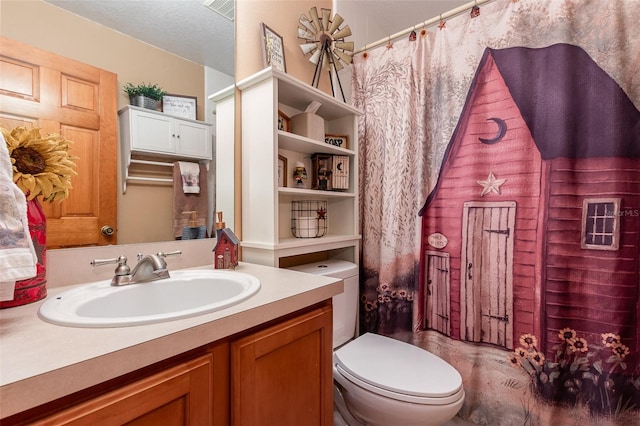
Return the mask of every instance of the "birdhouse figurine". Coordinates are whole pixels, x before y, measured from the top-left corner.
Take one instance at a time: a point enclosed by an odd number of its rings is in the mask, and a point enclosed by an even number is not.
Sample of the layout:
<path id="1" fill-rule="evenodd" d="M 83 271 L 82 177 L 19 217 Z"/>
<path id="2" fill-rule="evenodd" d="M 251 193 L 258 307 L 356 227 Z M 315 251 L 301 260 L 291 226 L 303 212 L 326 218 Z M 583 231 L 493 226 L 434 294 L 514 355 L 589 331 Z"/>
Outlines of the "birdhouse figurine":
<path id="1" fill-rule="evenodd" d="M 213 260 L 215 269 L 235 269 L 238 265 L 238 254 L 239 240 L 235 234 L 228 228 L 226 228 L 225 224 L 222 220 L 222 212 L 217 212 L 218 218 L 216 225 L 216 244 L 213 250 Z"/>

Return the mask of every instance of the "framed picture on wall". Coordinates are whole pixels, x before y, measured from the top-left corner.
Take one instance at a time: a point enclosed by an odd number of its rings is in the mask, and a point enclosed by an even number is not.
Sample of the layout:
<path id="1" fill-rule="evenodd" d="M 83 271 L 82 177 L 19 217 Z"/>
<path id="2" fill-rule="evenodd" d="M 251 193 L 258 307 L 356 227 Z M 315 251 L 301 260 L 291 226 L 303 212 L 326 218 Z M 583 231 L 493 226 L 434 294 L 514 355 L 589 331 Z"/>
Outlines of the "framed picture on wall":
<path id="1" fill-rule="evenodd" d="M 162 111 L 167 114 L 188 119 L 196 120 L 197 102 L 197 97 L 178 95 L 171 95 L 169 94 L 162 97 Z"/>
<path id="2" fill-rule="evenodd" d="M 262 46 L 264 65 L 266 67 L 270 66 L 280 71 L 286 72 L 286 66 L 284 52 L 284 45 L 282 37 L 262 22 L 261 24 L 263 40 Z"/>
<path id="3" fill-rule="evenodd" d="M 278 155 L 278 186 L 281 187 L 286 187 L 287 185 L 287 158 L 281 155 Z"/>

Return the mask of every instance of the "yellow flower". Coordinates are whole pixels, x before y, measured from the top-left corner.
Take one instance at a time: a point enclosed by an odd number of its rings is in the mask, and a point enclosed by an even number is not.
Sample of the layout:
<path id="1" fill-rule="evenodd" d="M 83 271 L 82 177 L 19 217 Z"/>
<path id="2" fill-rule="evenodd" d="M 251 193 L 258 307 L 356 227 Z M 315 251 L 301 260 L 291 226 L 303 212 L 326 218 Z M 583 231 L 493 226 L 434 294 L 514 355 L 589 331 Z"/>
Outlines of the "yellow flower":
<path id="1" fill-rule="evenodd" d="M 539 366 L 542 366 L 544 363 L 545 358 L 543 354 L 537 351 L 536 352 L 529 356 L 528 358 L 535 364 Z"/>
<path id="2" fill-rule="evenodd" d="M 569 346 L 572 352 L 587 352 L 588 348 L 588 345 L 585 339 L 580 337 L 577 337 L 572 339 L 568 340 Z"/>
<path id="3" fill-rule="evenodd" d="M 613 347 L 616 345 L 620 344 L 621 339 L 619 335 L 612 333 L 605 333 L 601 334 L 602 338 L 602 342 L 605 346 L 606 347 Z"/>
<path id="4" fill-rule="evenodd" d="M 74 158 L 69 153 L 71 142 L 56 134 L 42 137 L 38 128 L 28 129 L 24 127 L 16 127 L 10 132 L 4 128 L 0 128 L 6 141 L 13 170 L 13 179 L 17 186 L 27 195 L 27 199 L 31 200 L 38 196 L 42 195 L 44 201 L 62 200 L 68 197 L 71 186 L 71 177 L 76 174 Z"/>
<path id="5" fill-rule="evenodd" d="M 562 339 L 566 341 L 576 338 L 576 331 L 568 327 L 561 330 L 560 330 L 558 335 L 560 339 Z"/>
<path id="6" fill-rule="evenodd" d="M 618 357 L 619 359 L 623 359 L 629 354 L 630 350 L 626 345 L 622 344 L 617 344 L 611 348 L 614 355 Z"/>
<path id="7" fill-rule="evenodd" d="M 537 346 L 538 344 L 537 339 L 534 335 L 530 334 L 526 333 L 528 334 L 524 334 L 520 337 L 519 341 L 521 345 L 527 348 L 533 348 Z"/>
<path id="8" fill-rule="evenodd" d="M 522 359 L 517 353 L 516 355 L 512 355 L 509 361 L 510 361 L 510 365 L 511 365 L 514 367 L 521 367 L 522 365 Z"/>

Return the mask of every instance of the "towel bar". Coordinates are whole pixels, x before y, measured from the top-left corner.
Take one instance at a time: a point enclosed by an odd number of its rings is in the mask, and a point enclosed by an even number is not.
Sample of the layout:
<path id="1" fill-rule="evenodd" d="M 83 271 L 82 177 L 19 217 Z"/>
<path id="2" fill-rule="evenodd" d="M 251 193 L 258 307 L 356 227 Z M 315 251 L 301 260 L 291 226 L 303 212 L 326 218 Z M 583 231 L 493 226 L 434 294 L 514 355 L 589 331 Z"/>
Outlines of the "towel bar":
<path id="1" fill-rule="evenodd" d="M 122 183 L 123 189 L 123 194 L 126 194 L 127 182 L 133 183 L 133 181 L 144 182 L 156 182 L 169 185 L 173 184 L 173 179 L 168 177 L 167 178 L 159 177 L 153 177 L 131 176 L 126 176 Z"/>
<path id="2" fill-rule="evenodd" d="M 155 182 L 171 184 L 173 183 L 172 173 L 174 173 L 168 169 L 174 167 L 174 163 L 177 159 L 168 159 L 166 162 L 162 161 L 155 161 L 130 158 L 126 167 L 123 167 L 122 189 L 124 194 L 126 193 L 127 183 L 132 181 L 145 182 Z M 131 172 L 140 173 L 145 171 L 149 171 L 148 166 L 155 167 L 157 166 L 162 167 L 168 167 L 161 172 L 157 171 L 153 173 L 162 176 L 166 176 L 168 177 L 135 176 L 128 175 Z M 136 171 L 130 170 L 130 166 L 134 165 L 138 166 Z M 208 160 L 205 164 L 208 172 L 210 163 Z"/>
<path id="3" fill-rule="evenodd" d="M 147 165 L 159 166 L 163 166 L 172 167 L 174 166 L 173 162 L 169 163 L 170 162 L 162 162 L 143 160 L 131 159 L 130 161 L 131 163 Z"/>
<path id="4" fill-rule="evenodd" d="M 128 179 L 127 180 L 150 181 L 155 182 L 164 182 L 173 183 L 173 179 L 169 178 L 164 178 L 144 177 L 130 176 L 126 178 Z"/>

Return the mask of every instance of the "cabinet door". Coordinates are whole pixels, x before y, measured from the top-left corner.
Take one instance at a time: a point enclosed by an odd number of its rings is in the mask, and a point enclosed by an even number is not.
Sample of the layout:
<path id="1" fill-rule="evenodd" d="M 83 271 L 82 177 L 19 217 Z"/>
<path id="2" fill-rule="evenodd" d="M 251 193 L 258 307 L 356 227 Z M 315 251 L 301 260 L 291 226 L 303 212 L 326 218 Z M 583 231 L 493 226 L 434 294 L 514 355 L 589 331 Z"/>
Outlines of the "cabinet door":
<path id="1" fill-rule="evenodd" d="M 213 356 L 208 354 L 176 366 L 121 388 L 38 421 L 34 424 L 55 426 L 66 425 L 102 425 L 154 426 L 159 425 L 213 425 L 213 386 L 212 382 L 213 366 Z"/>
<path id="2" fill-rule="evenodd" d="M 130 110 L 131 116 L 131 151 L 141 150 L 162 153 L 174 153 L 176 148 L 175 141 L 176 140 L 173 125 L 173 119 L 159 114 Z"/>
<path id="3" fill-rule="evenodd" d="M 249 335 L 231 343 L 231 425 L 277 425 L 281 426 L 318 425 L 333 425 L 333 397 L 331 361 L 332 357 L 332 314 L 330 302 L 325 306 L 253 334 Z"/>
<path id="4" fill-rule="evenodd" d="M 176 154 L 185 156 L 209 159 L 212 159 L 212 144 L 210 126 L 200 124 L 186 121 L 176 120 L 175 123 L 176 145 Z"/>

